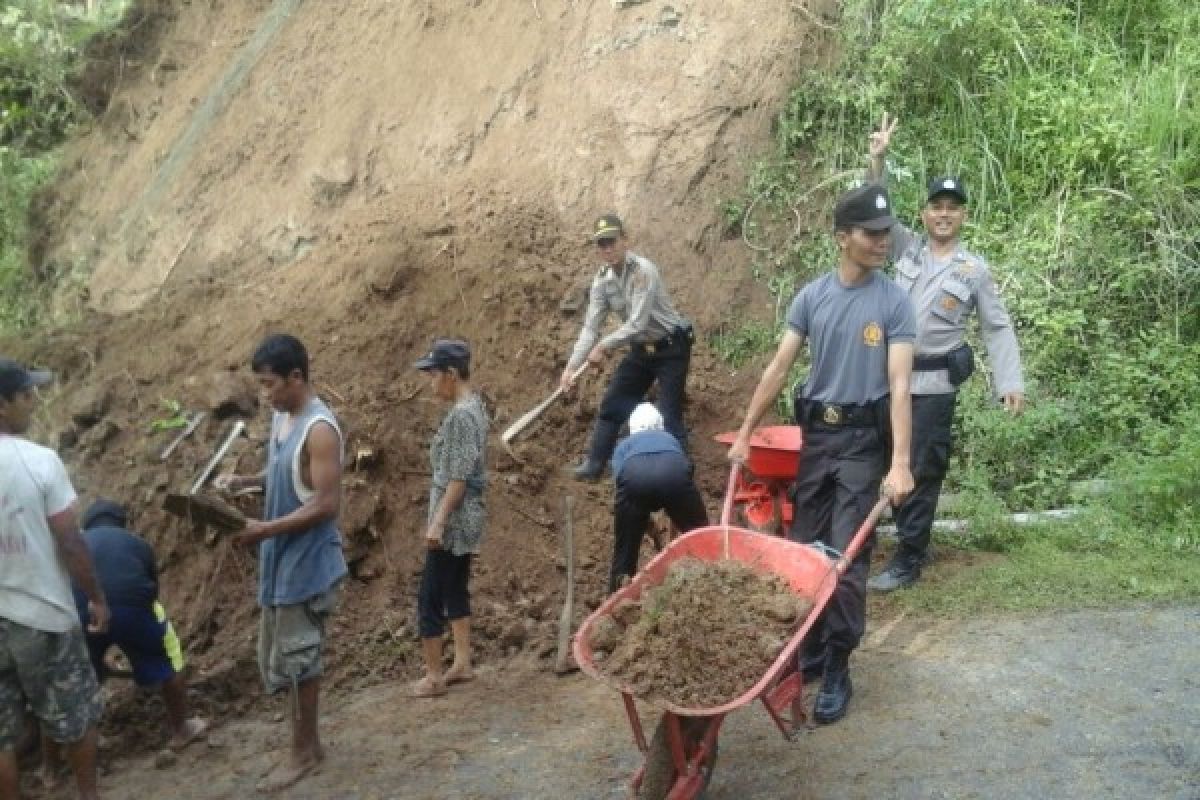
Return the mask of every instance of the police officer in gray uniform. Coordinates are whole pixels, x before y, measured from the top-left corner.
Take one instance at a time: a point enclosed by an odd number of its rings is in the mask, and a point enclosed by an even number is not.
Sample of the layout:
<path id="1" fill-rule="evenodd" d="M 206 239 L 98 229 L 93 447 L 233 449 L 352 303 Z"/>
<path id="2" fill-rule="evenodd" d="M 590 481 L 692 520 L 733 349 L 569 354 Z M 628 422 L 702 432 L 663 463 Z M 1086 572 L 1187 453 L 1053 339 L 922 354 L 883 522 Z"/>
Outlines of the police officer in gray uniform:
<path id="1" fill-rule="evenodd" d="M 985 260 L 964 248 L 958 236 L 966 218 L 967 193 L 958 177 L 937 177 L 929 182 L 927 199 L 921 214 L 927 235 L 922 238 L 900 223 L 893 228 L 891 255 L 896 267 L 895 280 L 912 298 L 918 323 L 912 383 L 913 450 L 911 455 L 915 484 L 913 495 L 895 512 L 899 544 L 888 566 L 867 584 L 872 591 L 888 592 L 917 582 L 927 555 L 938 498 L 949 463 L 957 388 L 974 370 L 974 354 L 964 340 L 967 321 L 972 311 L 977 314 L 1000 398 L 1011 413 L 1020 413 L 1024 404 L 1024 388 L 1017 342 L 1008 313 L 1001 302 Z M 870 178 L 881 182 L 885 177 L 885 155 L 897 123 L 885 114 L 880 130 L 870 136 Z"/>
<path id="2" fill-rule="evenodd" d="M 745 461 L 753 431 L 782 388 L 804 342 L 808 339 L 811 361 L 808 377 L 796 393 L 796 418 L 805 431 L 805 451 L 793 490 L 794 520 L 789 538 L 806 543 L 818 541 L 843 552 L 879 497 L 880 487 L 897 504 L 911 491 L 909 383 L 916 326 L 912 306 L 903 290 L 880 272 L 889 252 L 889 231 L 895 222 L 886 190 L 871 184 L 843 194 L 835 207 L 834 219 L 839 261 L 837 268 L 808 284 L 795 296 L 787 316 L 787 327 L 774 358 L 760 379 L 728 458 L 738 463 Z M 847 659 L 864 634 L 866 609 L 865 594 L 871 547 L 868 543 L 841 578 L 831 600 L 804 645 L 806 665 L 824 671 L 813 715 L 818 723 L 833 723 L 845 714 L 852 690 Z"/>
<path id="3" fill-rule="evenodd" d="M 577 480 L 598 481 L 611 457 L 621 428 L 654 382 L 658 381 L 657 405 L 665 421 L 665 428 L 687 449 L 687 436 L 681 415 L 693 338 L 692 325 L 673 308 L 656 264 L 628 250 L 624 226 L 616 214 L 605 214 L 596 221 L 591 234 L 604 264 L 592 281 L 584 324 L 559 382 L 567 393 L 573 388 L 576 373 L 585 361 L 600 367 L 611 353 L 627 345 L 631 349 L 621 361 L 602 400 L 586 459 L 572 471 Z M 599 331 L 611 313 L 623 322 L 616 330 L 601 339 Z"/>

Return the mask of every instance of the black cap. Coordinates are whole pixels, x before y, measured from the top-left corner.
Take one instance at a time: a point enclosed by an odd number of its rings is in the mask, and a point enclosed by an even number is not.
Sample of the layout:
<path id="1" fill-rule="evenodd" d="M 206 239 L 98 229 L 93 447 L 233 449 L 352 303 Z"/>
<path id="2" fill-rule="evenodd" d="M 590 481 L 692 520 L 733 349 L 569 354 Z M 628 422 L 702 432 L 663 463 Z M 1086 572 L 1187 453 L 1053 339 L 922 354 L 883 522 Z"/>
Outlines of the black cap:
<path id="1" fill-rule="evenodd" d="M 890 199 L 886 190 L 877 184 L 866 184 L 842 194 L 834 208 L 834 224 L 836 229 L 857 227 L 872 231 L 881 231 L 889 229 L 896 224 L 896 219 L 892 216 Z"/>
<path id="2" fill-rule="evenodd" d="M 46 385 L 54 379 L 51 372 L 39 370 L 30 370 L 12 359 L 0 358 L 0 396 L 10 397 L 18 392 L 34 387 Z"/>
<path id="3" fill-rule="evenodd" d="M 614 213 L 610 213 L 602 215 L 598 218 L 593 226 L 591 237 L 592 241 L 597 241 L 608 238 L 617 238 L 624 235 L 624 228 L 621 219 Z"/>
<path id="4" fill-rule="evenodd" d="M 469 346 L 465 341 L 453 339 L 437 339 L 428 353 L 414 363 L 414 367 L 419 370 L 444 369 L 451 367 L 457 368 L 461 371 L 468 367 L 471 356 Z"/>
<path id="5" fill-rule="evenodd" d="M 929 181 L 928 188 L 927 204 L 939 195 L 950 195 L 956 197 L 961 204 L 966 204 L 968 200 L 962 181 L 954 176 L 938 176 Z"/>

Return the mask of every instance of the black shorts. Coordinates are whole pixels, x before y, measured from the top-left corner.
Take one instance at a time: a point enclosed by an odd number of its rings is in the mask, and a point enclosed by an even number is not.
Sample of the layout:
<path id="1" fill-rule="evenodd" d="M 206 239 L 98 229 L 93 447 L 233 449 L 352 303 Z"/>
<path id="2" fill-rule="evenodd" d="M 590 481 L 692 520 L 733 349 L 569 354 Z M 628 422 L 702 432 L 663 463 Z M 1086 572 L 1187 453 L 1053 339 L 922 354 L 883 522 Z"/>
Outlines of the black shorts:
<path id="1" fill-rule="evenodd" d="M 419 635 L 423 638 L 435 638 L 444 634 L 446 623 L 470 616 L 469 579 L 472 558 L 471 554 L 457 555 L 446 549 L 427 550 L 418 597 L 418 619 Z"/>

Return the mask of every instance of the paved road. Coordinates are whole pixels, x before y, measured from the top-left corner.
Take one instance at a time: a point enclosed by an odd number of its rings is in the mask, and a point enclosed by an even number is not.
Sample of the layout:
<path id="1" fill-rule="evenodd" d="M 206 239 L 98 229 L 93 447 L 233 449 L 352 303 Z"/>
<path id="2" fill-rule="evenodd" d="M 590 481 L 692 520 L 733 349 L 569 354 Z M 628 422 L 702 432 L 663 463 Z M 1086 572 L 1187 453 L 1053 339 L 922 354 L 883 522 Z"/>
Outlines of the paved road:
<path id="1" fill-rule="evenodd" d="M 854 660 L 855 697 L 850 715 L 837 725 L 811 730 L 792 743 L 784 741 L 758 706 L 741 710 L 729 717 L 721 734 L 721 756 L 708 800 L 828 800 L 1105 799 L 1200 800 L 1200 608 L 1166 609 L 982 618 L 964 623 L 899 618 L 874 628 Z M 386 798 L 561 798 L 606 800 L 625 796 L 625 782 L 638 760 L 617 695 L 580 675 L 564 678 L 511 668 L 503 673 L 485 670 L 478 681 L 438 701 L 413 701 L 396 685 L 328 699 L 324 708 L 328 760 L 321 772 L 283 796 L 300 800 L 382 800 Z M 260 718 L 229 723 L 215 735 L 215 747 L 194 747 L 169 768 L 156 770 L 145 757 L 116 763 L 104 782 L 107 797 L 194 800 L 252 796 L 254 785 L 288 739 L 281 720 Z"/>

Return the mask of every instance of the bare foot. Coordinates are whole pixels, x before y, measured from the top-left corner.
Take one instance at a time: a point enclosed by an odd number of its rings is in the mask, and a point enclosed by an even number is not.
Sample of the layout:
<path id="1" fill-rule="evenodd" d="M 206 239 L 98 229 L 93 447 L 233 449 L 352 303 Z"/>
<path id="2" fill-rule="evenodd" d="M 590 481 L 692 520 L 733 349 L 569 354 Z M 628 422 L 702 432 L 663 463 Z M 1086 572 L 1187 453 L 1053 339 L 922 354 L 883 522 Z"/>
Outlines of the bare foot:
<path id="1" fill-rule="evenodd" d="M 444 682 L 446 686 L 462 683 L 467 683 L 475 679 L 475 675 L 471 666 L 461 667 L 452 665 L 444 675 Z"/>
<path id="2" fill-rule="evenodd" d="M 411 684 L 409 688 L 410 694 L 415 697 L 435 697 L 445 695 L 447 691 L 445 681 L 441 679 L 434 679 L 428 675 L 423 678 Z"/>
<path id="3" fill-rule="evenodd" d="M 185 720 L 182 732 L 177 733 L 169 739 L 168 746 L 174 751 L 180 751 L 185 748 L 192 742 L 202 737 L 208 732 L 210 725 L 208 721 L 202 718 L 197 717 Z"/>
<path id="4" fill-rule="evenodd" d="M 307 776 L 317 770 L 323 759 L 323 752 L 301 761 L 289 760 L 276 766 L 256 785 L 256 790 L 261 793 L 276 793 L 293 786 Z"/>

